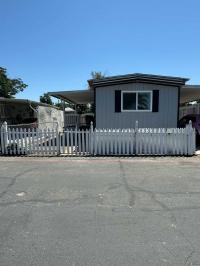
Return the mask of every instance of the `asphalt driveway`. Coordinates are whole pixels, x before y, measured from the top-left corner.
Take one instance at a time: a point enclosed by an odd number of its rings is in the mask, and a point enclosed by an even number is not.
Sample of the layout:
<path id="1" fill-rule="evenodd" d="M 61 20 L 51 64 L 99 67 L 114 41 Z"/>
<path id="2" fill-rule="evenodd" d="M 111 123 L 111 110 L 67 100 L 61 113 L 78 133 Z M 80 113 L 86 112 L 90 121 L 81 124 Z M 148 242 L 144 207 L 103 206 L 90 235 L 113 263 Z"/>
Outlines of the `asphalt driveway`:
<path id="1" fill-rule="evenodd" d="M 80 159 L 72 158 L 0 158 L 0 266 L 25 266 L 65 265 L 70 266 L 117 265 L 200 265 L 200 157 L 186 158 L 91 158 Z"/>

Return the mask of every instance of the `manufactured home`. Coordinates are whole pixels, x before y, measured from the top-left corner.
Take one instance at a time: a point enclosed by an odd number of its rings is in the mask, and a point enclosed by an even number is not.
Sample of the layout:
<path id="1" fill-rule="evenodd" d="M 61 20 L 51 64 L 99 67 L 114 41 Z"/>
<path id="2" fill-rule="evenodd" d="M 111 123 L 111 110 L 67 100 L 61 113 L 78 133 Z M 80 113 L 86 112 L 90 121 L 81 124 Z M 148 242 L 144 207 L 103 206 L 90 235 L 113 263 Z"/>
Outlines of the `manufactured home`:
<path id="1" fill-rule="evenodd" d="M 191 88 L 184 84 L 189 80 L 185 78 L 153 75 L 139 74 L 132 74 L 128 75 L 115 76 L 98 79 L 88 80 L 89 86 L 87 90 L 50 92 L 49 94 L 63 101 L 63 111 L 59 111 L 65 115 L 64 124 L 64 128 L 58 128 L 50 130 L 46 128 L 42 130 L 17 130 L 13 132 L 7 127 L 6 123 L 2 124 L 1 137 L 0 153 L 5 154 L 31 154 L 44 155 L 51 154 L 56 155 L 60 154 L 81 156 L 110 155 L 193 155 L 195 151 L 195 129 L 192 122 L 188 121 L 184 128 L 177 128 L 180 106 L 185 100 L 190 101 L 200 99 L 200 91 L 197 87 Z M 73 104 L 73 109 L 69 109 L 65 110 L 65 102 Z"/>
<path id="2" fill-rule="evenodd" d="M 143 74 L 137 74 L 132 74 L 115 76 L 98 79 L 88 80 L 89 88 L 88 90 L 82 90 L 50 92 L 50 95 L 67 102 L 73 103 L 75 107 L 79 104 L 89 104 L 94 105 L 93 121 L 96 128 L 132 128 L 135 126 L 135 122 L 138 121 L 140 127 L 159 128 L 176 128 L 179 117 L 179 110 L 180 104 L 184 99 L 191 100 L 200 99 L 200 88 L 193 90 L 186 86 L 185 83 L 190 79 L 184 78 L 167 76 Z M 76 115 L 76 122 L 78 114 L 74 114 L 74 118 Z M 67 122 L 66 122 L 64 127 L 68 127 Z"/>

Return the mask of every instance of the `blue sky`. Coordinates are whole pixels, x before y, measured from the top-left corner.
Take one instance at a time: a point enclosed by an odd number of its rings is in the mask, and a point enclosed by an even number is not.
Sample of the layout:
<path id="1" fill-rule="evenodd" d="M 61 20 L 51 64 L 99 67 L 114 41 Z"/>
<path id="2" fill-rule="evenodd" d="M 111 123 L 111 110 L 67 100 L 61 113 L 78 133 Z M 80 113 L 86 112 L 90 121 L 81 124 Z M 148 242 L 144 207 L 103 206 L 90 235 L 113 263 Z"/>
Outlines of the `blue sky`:
<path id="1" fill-rule="evenodd" d="M 0 28 L 0 66 L 7 68 L 10 77 L 19 77 L 30 86 L 16 97 L 38 100 L 40 95 L 48 91 L 83 89 L 87 88 L 87 80 L 90 76 L 91 71 L 101 71 L 108 75 L 124 74 L 138 72 L 189 77 L 192 84 L 200 84 L 200 0 L 194 0 L 122 0 L 70 0 L 0 0 L 1 19 Z"/>

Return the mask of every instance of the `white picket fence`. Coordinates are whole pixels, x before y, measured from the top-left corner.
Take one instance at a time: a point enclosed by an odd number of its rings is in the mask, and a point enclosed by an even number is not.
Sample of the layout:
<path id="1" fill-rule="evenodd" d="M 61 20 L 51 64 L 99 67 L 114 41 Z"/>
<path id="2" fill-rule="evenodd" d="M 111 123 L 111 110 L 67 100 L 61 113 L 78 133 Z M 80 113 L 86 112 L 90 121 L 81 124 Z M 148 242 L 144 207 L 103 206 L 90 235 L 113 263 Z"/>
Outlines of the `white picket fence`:
<path id="1" fill-rule="evenodd" d="M 176 129 L 152 128 L 129 129 L 119 130 L 94 130 L 94 154 L 101 155 L 190 155 L 194 154 L 196 148 L 195 145 L 195 131 L 188 126 L 188 127 L 184 129 L 174 128 Z"/>
<path id="2" fill-rule="evenodd" d="M 94 155 L 93 152 L 92 144 L 93 140 L 93 131 L 89 130 L 65 130 L 64 132 L 60 133 L 59 137 L 60 137 L 59 141 L 60 147 L 60 152 L 61 154 L 82 156 L 87 155 Z"/>
<path id="3" fill-rule="evenodd" d="M 32 128 L 28 129 L 24 128 L 16 129 L 9 129 L 5 123 L 1 128 L 0 141 L 0 154 L 5 155 L 44 155 L 42 156 L 49 155 L 59 155 L 59 150 L 58 139 L 59 141 L 58 131 L 54 129 L 47 129 L 41 130 Z"/>
<path id="4" fill-rule="evenodd" d="M 92 124 L 90 130 L 66 130 L 62 132 L 47 129 L 43 130 L 33 129 L 8 129 L 5 123 L 1 129 L 1 138 L 0 153 L 4 155 L 39 155 L 43 156 L 48 155 L 61 155 L 59 154 L 75 156 L 120 155 L 193 155 L 195 152 L 195 131 L 192 127 L 191 123 L 185 128 L 174 128 L 170 129 L 160 128 L 138 128 L 137 122 L 135 129 L 97 129 L 93 130 Z"/>

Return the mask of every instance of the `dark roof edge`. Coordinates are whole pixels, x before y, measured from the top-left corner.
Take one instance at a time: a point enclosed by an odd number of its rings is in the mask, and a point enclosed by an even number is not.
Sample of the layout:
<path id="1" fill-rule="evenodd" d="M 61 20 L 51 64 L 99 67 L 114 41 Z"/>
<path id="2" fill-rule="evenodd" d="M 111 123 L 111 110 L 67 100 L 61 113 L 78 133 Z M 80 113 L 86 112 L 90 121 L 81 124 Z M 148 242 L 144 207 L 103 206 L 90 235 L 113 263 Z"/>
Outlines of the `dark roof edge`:
<path id="1" fill-rule="evenodd" d="M 59 91 L 47 92 L 48 95 L 53 96 L 59 94 L 66 93 L 64 92 L 71 93 L 75 93 L 88 92 L 88 89 L 83 89 L 85 90 L 75 90 L 67 91 L 69 90 L 65 91 Z"/>
<path id="2" fill-rule="evenodd" d="M 139 82 L 150 83 L 167 85 L 176 86 L 182 86 L 190 79 L 186 78 L 176 77 L 167 76 L 155 75 L 145 74 L 135 73 L 137 74 L 132 74 L 124 75 L 114 76 L 98 79 L 94 79 L 88 80 L 89 85 L 93 88 L 97 87 L 113 85 L 118 84 L 128 83 L 135 82 Z"/>

